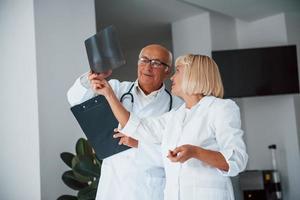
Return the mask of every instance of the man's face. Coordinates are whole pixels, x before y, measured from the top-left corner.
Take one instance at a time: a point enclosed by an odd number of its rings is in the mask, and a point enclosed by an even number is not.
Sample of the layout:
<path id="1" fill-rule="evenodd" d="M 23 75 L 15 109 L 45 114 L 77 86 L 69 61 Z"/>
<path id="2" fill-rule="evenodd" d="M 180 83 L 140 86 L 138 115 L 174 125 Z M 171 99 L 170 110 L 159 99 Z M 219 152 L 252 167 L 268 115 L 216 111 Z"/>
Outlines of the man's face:
<path id="1" fill-rule="evenodd" d="M 138 62 L 138 80 L 141 87 L 153 88 L 153 91 L 159 89 L 162 84 L 169 74 L 170 70 L 170 67 L 165 66 L 167 65 L 162 65 L 158 67 L 153 66 L 149 63 Z M 169 65 L 168 56 L 168 52 L 156 46 L 152 46 L 148 47 L 145 47 L 140 56 L 141 59 L 147 60 L 153 60 L 164 63 Z"/>

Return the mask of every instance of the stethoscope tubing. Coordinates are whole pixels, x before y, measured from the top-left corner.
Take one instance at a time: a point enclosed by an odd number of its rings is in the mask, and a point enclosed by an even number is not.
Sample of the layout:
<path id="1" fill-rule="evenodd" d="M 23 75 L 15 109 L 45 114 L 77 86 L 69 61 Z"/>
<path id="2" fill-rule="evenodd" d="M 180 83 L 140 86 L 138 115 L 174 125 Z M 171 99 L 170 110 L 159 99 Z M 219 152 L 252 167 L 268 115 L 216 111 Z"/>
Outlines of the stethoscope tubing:
<path id="1" fill-rule="evenodd" d="M 123 99 L 128 95 L 129 95 L 131 99 L 131 102 L 133 105 L 134 101 L 134 97 L 132 93 L 131 92 L 132 88 L 134 87 L 134 83 L 133 83 L 127 92 L 122 95 L 120 99 L 120 102 L 123 102 Z M 168 90 L 166 88 L 165 90 L 169 96 L 170 97 L 169 112 L 172 108 L 173 101 L 172 96 Z"/>

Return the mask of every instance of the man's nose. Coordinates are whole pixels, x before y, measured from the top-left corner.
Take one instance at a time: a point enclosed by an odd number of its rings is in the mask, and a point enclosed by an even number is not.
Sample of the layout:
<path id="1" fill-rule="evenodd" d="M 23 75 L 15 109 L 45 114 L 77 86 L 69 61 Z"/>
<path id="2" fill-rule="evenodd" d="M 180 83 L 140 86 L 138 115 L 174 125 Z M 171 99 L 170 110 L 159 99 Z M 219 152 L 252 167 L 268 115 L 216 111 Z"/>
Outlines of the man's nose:
<path id="1" fill-rule="evenodd" d="M 148 71 L 152 71 L 153 70 L 153 66 L 152 68 L 151 63 L 147 63 L 145 66 L 145 69 Z"/>

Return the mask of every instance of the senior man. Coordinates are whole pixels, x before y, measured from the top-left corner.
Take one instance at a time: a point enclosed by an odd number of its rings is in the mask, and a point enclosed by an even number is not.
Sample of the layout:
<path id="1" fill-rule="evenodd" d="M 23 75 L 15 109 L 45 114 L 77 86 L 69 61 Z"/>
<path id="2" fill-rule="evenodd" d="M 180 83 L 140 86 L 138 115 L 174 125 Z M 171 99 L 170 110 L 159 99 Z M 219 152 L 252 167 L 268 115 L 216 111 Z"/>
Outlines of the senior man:
<path id="1" fill-rule="evenodd" d="M 162 157 L 160 149 L 160 145 L 137 141 L 131 138 L 121 138 L 119 144 L 126 144 L 128 140 L 133 140 L 134 144 L 132 148 L 104 159 L 101 168 L 101 175 L 97 192 L 96 200 L 163 200 L 163 193 L 165 182 L 165 174 L 162 161 Z M 166 90 L 164 82 L 169 76 L 172 70 L 172 55 L 170 51 L 161 45 L 156 44 L 152 44 L 143 48 L 140 52 L 138 59 L 137 75 L 138 79 L 134 82 L 127 81 L 121 82 L 115 79 L 110 80 L 109 83 L 120 100 L 127 110 L 134 113 L 140 117 L 158 116 L 179 106 L 182 102 L 179 98 L 174 97 Z M 69 90 L 67 95 L 69 103 L 73 106 L 81 103 L 97 95 L 93 90 L 93 83 L 97 80 L 109 77 L 113 71 L 109 71 L 104 73 L 87 73 L 78 78 Z"/>

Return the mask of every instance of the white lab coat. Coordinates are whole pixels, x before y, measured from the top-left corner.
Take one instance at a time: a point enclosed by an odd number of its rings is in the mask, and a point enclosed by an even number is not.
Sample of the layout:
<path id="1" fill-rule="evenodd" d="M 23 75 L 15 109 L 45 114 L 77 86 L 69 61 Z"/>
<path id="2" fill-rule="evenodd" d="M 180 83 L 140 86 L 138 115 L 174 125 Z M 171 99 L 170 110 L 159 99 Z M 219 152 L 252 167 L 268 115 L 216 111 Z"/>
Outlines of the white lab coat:
<path id="1" fill-rule="evenodd" d="M 233 191 L 229 176 L 234 176 L 245 169 L 248 158 L 245 145 L 242 138 L 243 132 L 240 127 L 241 127 L 239 108 L 233 101 L 220 99 L 212 96 L 206 96 L 190 109 L 185 108 L 183 104 L 179 109 L 166 113 L 160 117 L 140 119 L 131 112 L 130 118 L 126 125 L 121 131 L 141 141 L 146 140 L 161 145 L 162 153 L 166 175 L 165 200 L 230 200 L 234 199 Z M 189 144 L 198 146 L 203 148 L 221 152 L 229 165 L 229 172 L 222 171 L 210 166 L 199 160 L 192 158 L 183 163 L 173 163 L 167 157 L 168 151 L 185 144 Z"/>
<path id="2" fill-rule="evenodd" d="M 103 200 L 163 200 L 163 192 L 165 184 L 165 174 L 161 157 L 160 145 L 145 142 L 139 142 L 139 148 L 133 148 L 104 159 L 101 168 L 101 175 L 98 188 L 96 200 Z M 158 92 L 155 98 L 153 98 L 149 104 L 145 106 L 142 98 L 146 98 L 146 96 L 141 95 L 137 95 L 137 81 L 131 91 L 134 97 L 134 104 L 132 105 L 129 94 L 124 98 L 123 105 L 130 111 L 140 117 L 159 116 L 169 110 L 169 106 L 170 96 L 164 91 L 165 85 Z M 86 74 L 77 79 L 73 86 L 68 91 L 68 97 L 69 103 L 73 106 L 89 99 L 96 95 L 89 87 L 89 82 L 87 81 Z M 134 82 L 120 82 L 117 80 L 110 80 L 109 82 L 113 89 L 119 99 L 125 93 L 129 90 L 133 83 Z M 173 98 L 173 108 L 183 103 L 177 98 Z"/>

